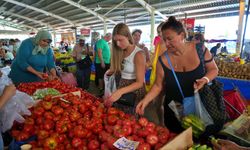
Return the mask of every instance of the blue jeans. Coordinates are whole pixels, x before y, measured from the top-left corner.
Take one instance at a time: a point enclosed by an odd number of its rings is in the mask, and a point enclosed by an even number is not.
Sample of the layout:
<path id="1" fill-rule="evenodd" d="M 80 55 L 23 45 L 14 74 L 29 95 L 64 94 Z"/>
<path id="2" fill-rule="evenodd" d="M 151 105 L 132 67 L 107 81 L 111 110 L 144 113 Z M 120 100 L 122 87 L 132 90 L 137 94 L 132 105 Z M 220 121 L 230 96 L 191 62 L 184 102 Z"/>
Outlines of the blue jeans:
<path id="1" fill-rule="evenodd" d="M 83 89 L 88 89 L 89 87 L 90 80 L 91 68 L 81 69 L 77 68 L 76 75 L 77 82 L 78 86 L 79 87 Z"/>

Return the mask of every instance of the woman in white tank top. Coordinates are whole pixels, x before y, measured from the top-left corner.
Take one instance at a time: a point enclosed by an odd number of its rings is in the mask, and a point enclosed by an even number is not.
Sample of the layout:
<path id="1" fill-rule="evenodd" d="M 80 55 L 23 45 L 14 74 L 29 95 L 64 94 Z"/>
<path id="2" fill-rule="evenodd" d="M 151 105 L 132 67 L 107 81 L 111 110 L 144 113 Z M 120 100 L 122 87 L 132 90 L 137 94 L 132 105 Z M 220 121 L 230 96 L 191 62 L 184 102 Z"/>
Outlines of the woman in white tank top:
<path id="1" fill-rule="evenodd" d="M 146 93 L 145 88 L 144 78 L 145 74 L 146 64 L 145 56 L 143 50 L 135 46 L 132 36 L 127 25 L 123 23 L 120 23 L 115 26 L 113 30 L 112 47 L 111 65 L 110 69 L 107 73 L 110 75 L 114 73 L 117 75 L 120 75 L 120 79 L 118 82 L 119 84 L 117 90 L 108 98 L 103 102 L 110 107 L 112 105 L 117 108 L 122 110 L 126 113 L 135 114 L 135 107 L 139 100 L 143 98 Z M 121 103 L 121 98 L 133 95 L 129 100 L 130 101 L 128 105 L 125 103 Z M 130 106 L 131 102 L 131 98 L 134 104 Z M 125 100 L 126 98 L 122 99 Z"/>

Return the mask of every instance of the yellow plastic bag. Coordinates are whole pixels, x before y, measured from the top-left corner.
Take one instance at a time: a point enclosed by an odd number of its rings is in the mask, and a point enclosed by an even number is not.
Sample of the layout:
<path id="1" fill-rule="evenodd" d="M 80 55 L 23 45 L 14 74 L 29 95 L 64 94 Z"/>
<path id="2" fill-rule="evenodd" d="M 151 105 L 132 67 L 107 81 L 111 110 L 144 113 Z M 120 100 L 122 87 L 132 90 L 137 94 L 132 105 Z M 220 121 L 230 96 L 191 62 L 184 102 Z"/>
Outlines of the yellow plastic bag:
<path id="1" fill-rule="evenodd" d="M 158 44 L 156 48 L 154 59 L 152 65 L 152 69 L 150 77 L 150 83 L 149 90 L 151 88 L 156 78 L 156 66 L 158 59 L 158 57 L 160 49 L 160 44 Z"/>

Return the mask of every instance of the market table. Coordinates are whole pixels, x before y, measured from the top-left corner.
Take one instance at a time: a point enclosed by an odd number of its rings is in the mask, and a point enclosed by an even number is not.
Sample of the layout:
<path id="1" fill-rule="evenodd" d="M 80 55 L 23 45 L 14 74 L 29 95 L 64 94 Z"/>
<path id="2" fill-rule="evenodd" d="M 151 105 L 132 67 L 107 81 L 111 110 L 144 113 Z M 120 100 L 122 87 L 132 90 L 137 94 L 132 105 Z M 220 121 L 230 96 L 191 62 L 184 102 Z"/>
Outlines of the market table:
<path id="1" fill-rule="evenodd" d="M 231 90 L 235 88 L 236 87 L 237 87 L 246 100 L 250 101 L 250 81 L 248 80 L 237 79 L 224 77 L 219 77 L 215 78 L 217 79 L 224 84 L 224 90 Z"/>

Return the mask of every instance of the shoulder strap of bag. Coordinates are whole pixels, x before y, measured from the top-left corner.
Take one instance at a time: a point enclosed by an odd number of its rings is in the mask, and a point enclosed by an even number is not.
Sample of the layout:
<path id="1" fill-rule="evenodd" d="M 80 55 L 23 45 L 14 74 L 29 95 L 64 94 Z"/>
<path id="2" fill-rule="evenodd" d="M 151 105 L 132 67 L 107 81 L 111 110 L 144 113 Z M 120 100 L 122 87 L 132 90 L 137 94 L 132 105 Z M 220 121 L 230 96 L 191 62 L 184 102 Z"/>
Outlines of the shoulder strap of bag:
<path id="1" fill-rule="evenodd" d="M 166 51 L 165 54 L 165 55 L 171 68 L 173 74 L 179 89 L 181 94 L 184 100 L 184 98 L 185 98 L 181 87 L 175 72 L 170 59 Z"/>
<path id="2" fill-rule="evenodd" d="M 206 74 L 205 63 L 205 58 L 204 57 L 206 52 L 206 48 L 204 51 L 203 49 L 203 43 L 197 43 L 196 46 L 196 48 L 200 61 L 202 64 L 204 74 Z"/>

